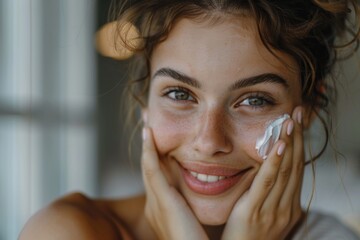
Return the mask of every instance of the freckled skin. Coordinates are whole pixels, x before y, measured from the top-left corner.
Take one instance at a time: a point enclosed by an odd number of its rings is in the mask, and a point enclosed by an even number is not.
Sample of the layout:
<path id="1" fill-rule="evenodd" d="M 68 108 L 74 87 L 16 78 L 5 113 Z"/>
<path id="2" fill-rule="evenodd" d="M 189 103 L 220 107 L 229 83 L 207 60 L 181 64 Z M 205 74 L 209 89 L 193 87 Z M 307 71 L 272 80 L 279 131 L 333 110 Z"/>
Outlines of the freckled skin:
<path id="1" fill-rule="evenodd" d="M 169 67 L 190 76 L 200 82 L 202 88 L 195 88 L 168 77 L 160 76 L 153 79 L 151 83 L 147 109 L 142 109 L 148 113 L 148 123 L 153 130 L 155 142 L 168 180 L 183 196 L 201 223 L 209 225 L 219 225 L 225 223 L 235 203 L 250 186 L 262 162 L 255 149 L 255 140 L 263 134 L 266 123 L 285 113 L 291 113 L 295 106 L 301 104 L 300 80 L 297 73 L 292 71 L 267 51 L 251 27 L 244 28 L 243 25 L 254 26 L 250 18 L 234 19 L 210 26 L 209 23 L 197 23 L 193 21 L 184 19 L 178 22 L 166 40 L 155 48 L 151 61 L 151 71 L 153 75 L 160 68 Z M 252 167 L 246 177 L 235 186 L 224 193 L 217 196 L 207 196 L 194 193 L 186 187 L 176 162 L 193 161 L 230 166 L 242 169 Z M 270 83 L 264 83 L 229 92 L 229 88 L 236 80 L 264 73 L 273 73 L 279 75 L 288 81 L 289 89 L 278 84 Z M 253 92 L 265 92 L 270 95 L 276 100 L 275 104 L 256 109 L 250 106 L 244 106 L 234 107 L 236 103 L 243 101 L 246 95 Z M 195 101 L 175 102 L 163 93 L 165 88 L 180 86 L 189 90 Z M 282 53 L 278 53 L 282 60 L 296 68 L 294 61 Z"/>

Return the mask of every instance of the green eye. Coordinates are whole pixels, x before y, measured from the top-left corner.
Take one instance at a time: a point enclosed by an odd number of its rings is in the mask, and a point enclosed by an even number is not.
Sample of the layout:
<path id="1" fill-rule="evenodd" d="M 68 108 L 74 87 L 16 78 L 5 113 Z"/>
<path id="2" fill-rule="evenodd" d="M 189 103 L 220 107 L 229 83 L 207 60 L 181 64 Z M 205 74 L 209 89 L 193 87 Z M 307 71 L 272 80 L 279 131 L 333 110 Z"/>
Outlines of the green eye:
<path id="1" fill-rule="evenodd" d="M 273 98 L 261 93 L 253 93 L 249 96 L 248 96 L 243 100 L 235 105 L 235 107 L 245 106 L 246 107 L 261 108 L 266 107 L 270 105 L 274 105 L 275 103 L 274 99 Z"/>
<path id="2" fill-rule="evenodd" d="M 180 89 L 175 89 L 171 90 L 164 95 L 166 95 L 171 99 L 177 101 L 195 101 L 195 100 L 188 91 Z"/>
<path id="3" fill-rule="evenodd" d="M 169 97 L 170 97 L 177 100 L 188 100 L 190 96 L 188 93 L 181 91 L 174 91 L 170 93 L 169 92 Z"/>
<path id="4" fill-rule="evenodd" d="M 262 106 L 267 103 L 266 102 L 265 99 L 257 97 L 253 97 L 245 99 L 242 103 L 242 105 L 257 106 Z"/>

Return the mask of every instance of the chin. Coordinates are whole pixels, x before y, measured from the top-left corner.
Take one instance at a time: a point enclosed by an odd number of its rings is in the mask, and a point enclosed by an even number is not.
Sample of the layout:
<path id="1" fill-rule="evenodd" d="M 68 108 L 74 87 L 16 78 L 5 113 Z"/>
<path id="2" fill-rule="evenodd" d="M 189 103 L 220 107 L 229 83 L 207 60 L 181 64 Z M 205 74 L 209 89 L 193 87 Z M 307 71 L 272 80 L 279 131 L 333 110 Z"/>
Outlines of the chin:
<path id="1" fill-rule="evenodd" d="M 217 216 L 211 216 L 207 215 L 203 216 L 200 212 L 200 215 L 195 214 L 201 224 L 203 225 L 214 226 L 218 226 L 223 225 L 227 222 L 228 218 L 228 216 L 224 217 L 224 216 L 221 217 Z"/>
<path id="2" fill-rule="evenodd" d="M 187 199 L 189 204 L 195 215 L 201 224 L 214 226 L 217 225 L 222 225 L 226 223 L 230 215 L 236 200 L 232 201 L 229 199 L 224 200 L 220 199 L 201 199 L 193 198 L 191 199 Z"/>

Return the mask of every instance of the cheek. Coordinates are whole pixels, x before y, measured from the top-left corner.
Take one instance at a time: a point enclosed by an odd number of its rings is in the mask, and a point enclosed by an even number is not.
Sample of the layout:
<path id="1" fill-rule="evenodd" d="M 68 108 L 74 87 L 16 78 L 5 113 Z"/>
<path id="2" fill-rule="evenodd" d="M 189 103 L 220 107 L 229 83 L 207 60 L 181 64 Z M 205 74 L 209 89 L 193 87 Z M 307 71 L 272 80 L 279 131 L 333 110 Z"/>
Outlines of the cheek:
<path id="1" fill-rule="evenodd" d="M 256 149 L 255 148 L 257 139 L 263 135 L 266 124 L 266 123 L 265 119 L 264 121 L 242 121 L 239 123 L 237 125 L 234 132 L 233 143 L 234 141 L 234 147 L 246 152 L 246 153 L 250 158 L 255 160 L 259 162 L 263 162 L 261 158 L 258 154 Z"/>
<path id="2" fill-rule="evenodd" d="M 233 142 L 241 143 L 241 146 L 243 146 L 248 156 L 253 159 L 260 163 L 264 161 L 258 153 L 256 149 L 256 141 L 264 136 L 265 131 L 269 124 L 286 113 L 291 115 L 293 106 L 289 105 L 289 106 L 277 110 L 271 113 L 267 113 L 263 115 L 251 116 L 244 117 L 238 122 L 235 135 L 237 139 Z"/>
<path id="3" fill-rule="evenodd" d="M 163 155 L 180 146 L 186 138 L 188 132 L 192 125 L 190 119 L 175 115 L 170 113 L 165 110 L 161 110 L 159 111 L 149 111 L 152 113 L 149 117 L 149 124 L 153 131 L 154 140 L 159 154 Z"/>

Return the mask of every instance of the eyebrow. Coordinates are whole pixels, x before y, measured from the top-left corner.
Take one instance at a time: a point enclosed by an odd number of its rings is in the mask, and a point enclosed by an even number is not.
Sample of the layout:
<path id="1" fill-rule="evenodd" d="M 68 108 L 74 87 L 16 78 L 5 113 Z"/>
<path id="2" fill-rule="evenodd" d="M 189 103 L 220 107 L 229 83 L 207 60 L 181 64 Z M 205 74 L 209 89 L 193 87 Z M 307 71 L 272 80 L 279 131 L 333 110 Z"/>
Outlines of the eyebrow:
<path id="1" fill-rule="evenodd" d="M 156 78 L 158 76 L 165 76 L 170 77 L 174 79 L 182 82 L 196 88 L 201 88 L 201 86 L 200 82 L 195 79 L 184 74 L 180 72 L 170 68 L 162 68 L 158 70 L 157 70 L 152 79 Z"/>
<path id="2" fill-rule="evenodd" d="M 253 86 L 262 83 L 273 83 L 282 85 L 285 89 L 289 88 L 288 82 L 285 79 L 278 75 L 273 73 L 266 73 L 238 80 L 230 86 L 229 91 L 233 91 L 237 89 L 242 88 Z M 196 88 L 201 88 L 201 85 L 199 81 L 185 74 L 173 69 L 169 68 L 162 68 L 158 70 L 155 73 L 152 78 L 153 79 L 159 76 L 166 76 L 182 82 L 188 85 L 192 86 Z"/>
<path id="3" fill-rule="evenodd" d="M 285 79 L 278 75 L 273 73 L 265 73 L 263 74 L 262 74 L 250 77 L 243 79 L 238 80 L 229 88 L 231 92 L 232 91 L 241 88 L 248 87 L 262 83 L 273 83 L 282 85 L 285 89 L 289 88 L 288 82 Z"/>

